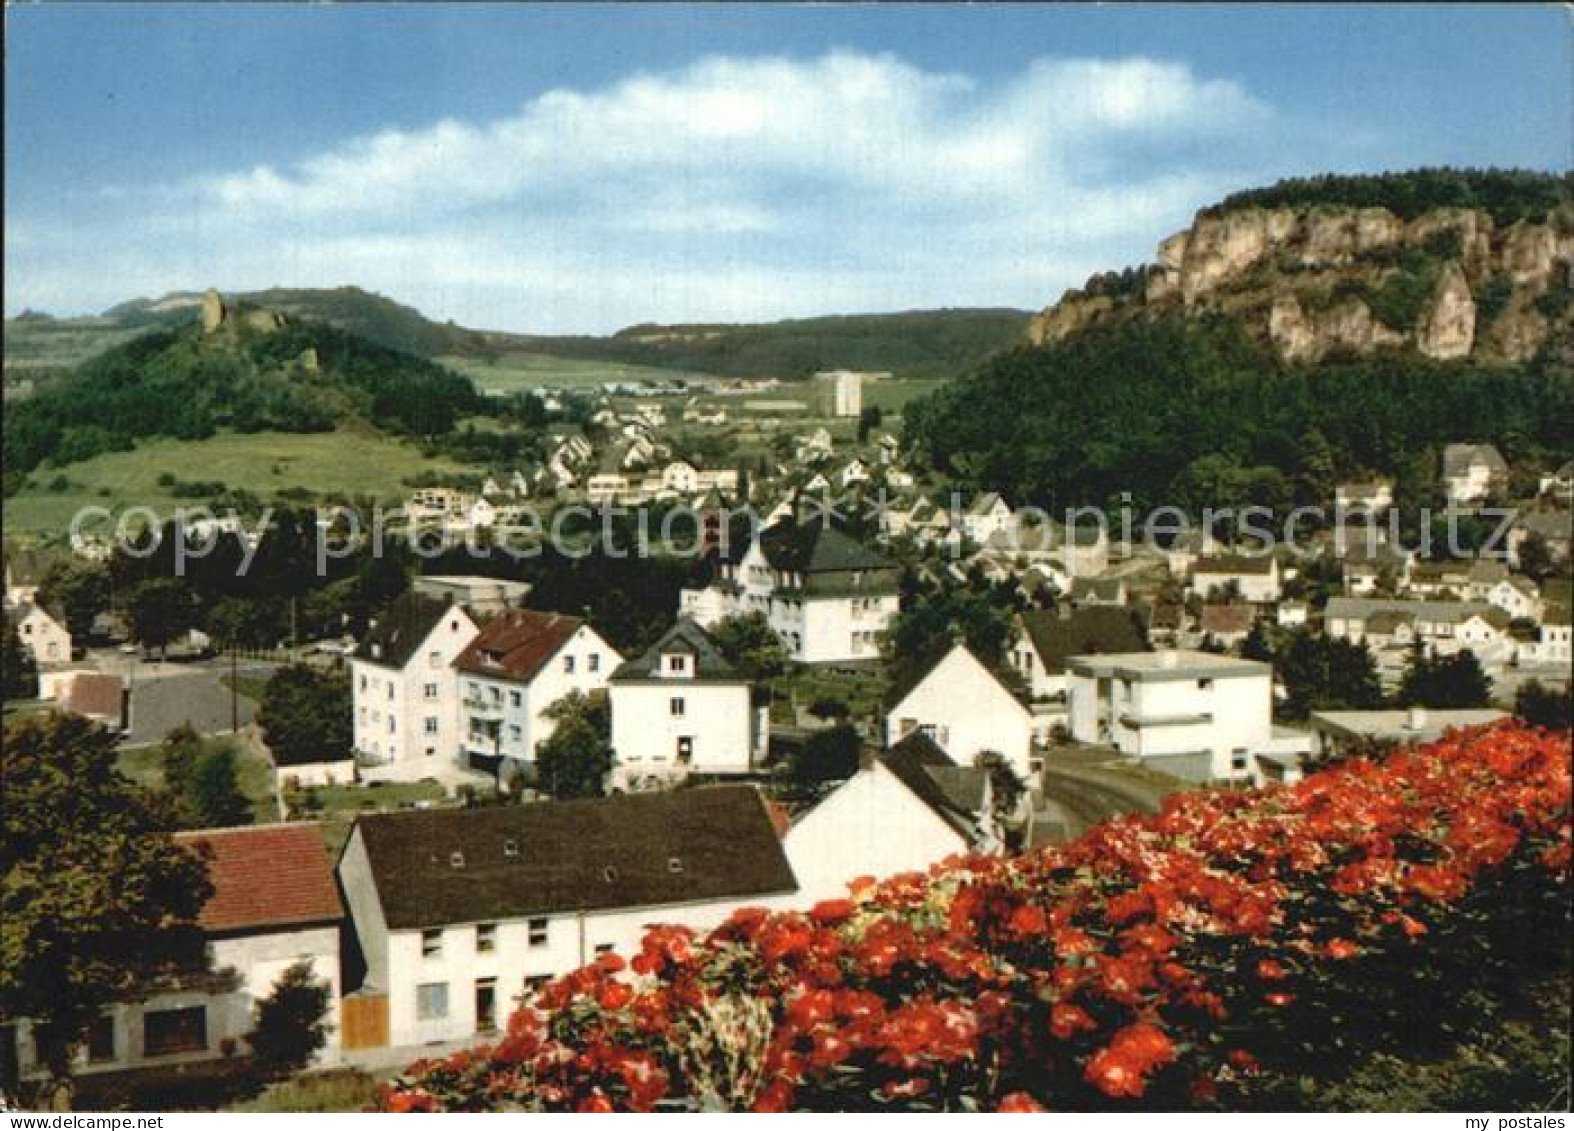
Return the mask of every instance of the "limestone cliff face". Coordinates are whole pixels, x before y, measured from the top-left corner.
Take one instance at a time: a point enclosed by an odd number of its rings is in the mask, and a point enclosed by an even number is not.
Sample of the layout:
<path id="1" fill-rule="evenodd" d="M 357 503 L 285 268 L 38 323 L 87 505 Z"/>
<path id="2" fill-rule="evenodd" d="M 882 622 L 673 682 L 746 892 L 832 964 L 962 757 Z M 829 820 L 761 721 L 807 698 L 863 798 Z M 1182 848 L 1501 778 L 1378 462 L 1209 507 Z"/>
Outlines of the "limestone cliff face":
<path id="1" fill-rule="evenodd" d="M 1241 317 L 1289 362 L 1313 363 L 1331 355 L 1408 347 L 1439 360 L 1465 358 L 1522 361 L 1534 356 L 1553 335 L 1574 335 L 1574 303 L 1561 300 L 1574 270 L 1574 210 L 1566 208 L 1539 221 L 1522 221 L 1499 230 L 1486 210 L 1443 207 L 1406 220 L 1385 208 L 1304 207 L 1200 212 L 1191 227 L 1160 242 L 1152 265 L 1131 284 L 1113 290 L 1107 285 L 1071 292 L 1032 321 L 1028 338 L 1037 343 L 1060 340 L 1102 323 L 1182 312 L 1228 311 Z"/>

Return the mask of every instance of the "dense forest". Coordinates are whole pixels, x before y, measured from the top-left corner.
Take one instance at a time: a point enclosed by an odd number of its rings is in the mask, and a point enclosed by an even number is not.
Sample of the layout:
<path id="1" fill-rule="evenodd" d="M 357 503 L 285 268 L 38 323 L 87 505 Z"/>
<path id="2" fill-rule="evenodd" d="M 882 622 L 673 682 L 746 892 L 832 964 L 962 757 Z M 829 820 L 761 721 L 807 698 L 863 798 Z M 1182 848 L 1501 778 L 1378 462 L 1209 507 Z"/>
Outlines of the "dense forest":
<path id="1" fill-rule="evenodd" d="M 242 329 L 204 336 L 196 325 L 153 331 L 97 356 L 29 399 L 6 407 L 3 467 L 8 472 L 28 472 L 48 459 L 60 466 L 108 451 L 129 449 L 136 438 L 152 436 L 201 439 L 223 426 L 241 430 L 327 431 L 352 416 L 403 435 L 434 436 L 450 432 L 459 416 L 476 405 L 478 396 L 468 380 L 429 361 L 378 345 L 335 327 L 301 320 L 267 332 Z"/>
<path id="2" fill-rule="evenodd" d="M 1094 329 L 1050 346 L 1018 349 L 907 407 L 905 436 L 964 486 L 1004 491 L 1014 502 L 1058 509 L 1076 505 L 1116 505 L 1125 491 L 1136 507 L 1264 504 L 1273 507 L 1327 501 L 1337 480 L 1374 473 L 1398 477 L 1401 497 L 1426 497 L 1437 478 L 1438 454 L 1445 443 L 1466 440 L 1495 442 L 1510 461 L 1548 462 L 1567 458 L 1567 423 L 1574 418 L 1574 381 L 1563 366 L 1546 359 L 1524 366 L 1489 367 L 1470 362 L 1433 362 L 1406 352 L 1299 368 L 1282 365 L 1233 317 L 1217 315 L 1193 322 L 1180 317 Z"/>
<path id="3" fill-rule="evenodd" d="M 1438 208 L 1484 209 L 1500 227 L 1525 219 L 1542 219 L 1550 212 L 1574 202 L 1574 172 L 1555 177 L 1545 173 L 1515 170 L 1435 168 L 1377 175 L 1328 175 L 1282 180 L 1273 185 L 1232 194 L 1213 207 L 1203 210 L 1204 215 L 1225 213 L 1249 207 L 1298 209 L 1312 206 L 1383 207 L 1406 221 Z"/>
<path id="4" fill-rule="evenodd" d="M 744 325 L 633 326 L 610 337 L 560 337 L 531 339 L 531 348 L 553 356 L 665 367 L 727 376 L 796 378 L 835 368 L 887 371 L 906 377 L 951 377 L 1020 342 L 1029 321 L 1028 313 L 1013 310 L 959 309 L 892 314 L 836 316 Z"/>

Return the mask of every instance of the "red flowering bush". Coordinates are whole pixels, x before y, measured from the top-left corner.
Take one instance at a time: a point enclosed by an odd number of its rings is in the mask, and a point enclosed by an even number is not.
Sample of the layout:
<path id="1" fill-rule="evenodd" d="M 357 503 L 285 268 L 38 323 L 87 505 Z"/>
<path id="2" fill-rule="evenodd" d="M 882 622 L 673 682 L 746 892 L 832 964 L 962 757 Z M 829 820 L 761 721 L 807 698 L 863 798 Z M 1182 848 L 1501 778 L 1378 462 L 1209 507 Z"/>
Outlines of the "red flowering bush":
<path id="1" fill-rule="evenodd" d="M 414 1065 L 381 1096 L 385 1110 L 734 1108 L 759 1110 L 918 1107 L 1015 1111 L 1143 1104 L 1168 1108 L 1242 1101 L 1256 1079 L 1373 1051 L 1507 992 L 1536 969 L 1556 970 L 1565 952 L 1570 851 L 1570 744 L 1567 736 L 1506 725 L 1469 731 L 1375 762 L 1355 760 L 1312 774 L 1295 786 L 1247 792 L 1199 791 L 1173 796 L 1160 814 L 1114 819 L 1068 845 L 1019 857 L 951 859 L 928 874 L 895 876 L 800 914 L 745 910 L 705 937 L 678 927 L 654 927 L 629 962 L 613 955 L 549 985 L 513 1017 L 499 1044 Z"/>

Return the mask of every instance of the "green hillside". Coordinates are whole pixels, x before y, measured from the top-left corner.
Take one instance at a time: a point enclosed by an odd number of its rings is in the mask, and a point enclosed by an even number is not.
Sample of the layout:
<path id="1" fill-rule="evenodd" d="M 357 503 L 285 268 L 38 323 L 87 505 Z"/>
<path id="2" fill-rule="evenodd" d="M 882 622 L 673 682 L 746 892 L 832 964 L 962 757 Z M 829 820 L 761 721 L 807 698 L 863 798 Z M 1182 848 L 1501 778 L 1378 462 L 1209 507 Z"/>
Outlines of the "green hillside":
<path id="1" fill-rule="evenodd" d="M 245 433 L 272 430 L 307 433 L 327 431 L 356 421 L 400 435 L 431 436 L 447 433 L 459 417 L 476 406 L 477 394 L 468 380 L 428 360 L 380 346 L 354 334 L 318 322 L 280 319 L 264 311 L 255 325 L 240 306 L 223 326 L 208 334 L 195 322 L 173 329 L 155 328 L 86 362 L 24 400 L 6 407 L 3 464 L 9 480 L 46 462 L 60 467 L 107 452 L 129 450 L 140 437 L 203 439 L 225 428 Z"/>

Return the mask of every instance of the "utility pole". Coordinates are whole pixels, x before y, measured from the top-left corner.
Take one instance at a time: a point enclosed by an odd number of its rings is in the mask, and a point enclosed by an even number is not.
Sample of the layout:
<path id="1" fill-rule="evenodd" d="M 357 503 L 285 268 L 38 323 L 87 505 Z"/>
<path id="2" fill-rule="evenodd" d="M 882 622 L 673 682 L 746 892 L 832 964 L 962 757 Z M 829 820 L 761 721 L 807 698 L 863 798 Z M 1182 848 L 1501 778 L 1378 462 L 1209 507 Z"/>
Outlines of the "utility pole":
<path id="1" fill-rule="evenodd" d="M 231 725 L 231 734 L 238 734 L 239 729 L 238 718 L 238 654 L 233 644 L 230 649 Z"/>

